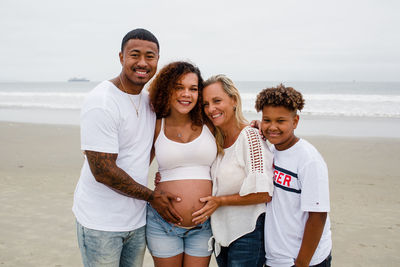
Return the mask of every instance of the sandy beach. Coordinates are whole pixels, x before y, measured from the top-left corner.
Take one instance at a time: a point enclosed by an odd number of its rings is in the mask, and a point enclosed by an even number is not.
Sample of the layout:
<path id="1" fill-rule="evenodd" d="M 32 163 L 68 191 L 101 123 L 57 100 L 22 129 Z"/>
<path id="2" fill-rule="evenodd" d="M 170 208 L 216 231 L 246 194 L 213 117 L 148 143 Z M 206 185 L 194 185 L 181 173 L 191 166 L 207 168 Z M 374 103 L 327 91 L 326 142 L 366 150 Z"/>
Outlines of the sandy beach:
<path id="1" fill-rule="evenodd" d="M 79 144 L 79 126 L 64 126 L 0 122 L 0 146 L 2 151 L 0 165 L 0 266 L 82 266 L 75 233 L 75 220 L 71 210 L 73 194 L 83 159 Z M 398 266 L 400 262 L 400 201 L 398 194 L 400 187 L 400 138 L 357 138 L 313 136 L 306 139 L 317 147 L 327 162 L 330 174 L 331 212 L 333 247 L 333 266 Z M 144 266 L 153 266 L 152 260 L 147 252 Z M 153 164 L 149 177 L 153 177 L 155 168 Z M 213 260 L 211 266 L 217 266 Z"/>

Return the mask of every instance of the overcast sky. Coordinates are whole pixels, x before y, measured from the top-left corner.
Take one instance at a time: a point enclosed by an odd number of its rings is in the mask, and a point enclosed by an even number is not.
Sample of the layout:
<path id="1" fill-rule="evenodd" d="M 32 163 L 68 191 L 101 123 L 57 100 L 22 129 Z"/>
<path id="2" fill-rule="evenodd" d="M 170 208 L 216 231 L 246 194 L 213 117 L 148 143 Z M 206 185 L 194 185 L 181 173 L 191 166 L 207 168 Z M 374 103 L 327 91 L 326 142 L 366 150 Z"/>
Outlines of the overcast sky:
<path id="1" fill-rule="evenodd" d="M 199 66 L 205 78 L 222 72 L 235 80 L 296 81 L 400 81 L 400 0 L 337 0 L 333 1 L 317 0 L 297 0 L 229 1 L 207 0 L 196 1 L 160 0 L 129 1 L 125 0 L 70 0 L 66 1 L 52 0 L 0 0 L 0 81 L 64 81 L 74 76 L 84 77 L 96 81 L 113 78 L 121 71 L 118 54 L 122 37 L 130 30 L 139 27 L 152 31 L 158 38 L 161 46 L 159 67 L 173 60 L 189 60 Z"/>

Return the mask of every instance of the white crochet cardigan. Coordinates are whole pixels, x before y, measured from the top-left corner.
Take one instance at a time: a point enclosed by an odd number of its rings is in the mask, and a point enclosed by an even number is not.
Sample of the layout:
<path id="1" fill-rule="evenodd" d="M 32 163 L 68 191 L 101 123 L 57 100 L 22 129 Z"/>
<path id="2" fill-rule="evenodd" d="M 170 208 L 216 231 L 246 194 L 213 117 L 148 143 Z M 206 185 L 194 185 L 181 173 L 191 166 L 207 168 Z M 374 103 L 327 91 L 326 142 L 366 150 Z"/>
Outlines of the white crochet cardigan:
<path id="1" fill-rule="evenodd" d="M 243 196 L 251 193 L 264 192 L 268 192 L 271 197 L 273 193 L 273 155 L 265 142 L 261 138 L 257 129 L 247 126 L 242 130 L 234 144 L 231 147 L 224 149 L 224 156 L 219 155 L 211 167 L 211 173 L 213 181 L 213 196 L 219 196 L 237 194 Z M 223 206 L 218 208 L 211 216 L 211 223 L 213 235 L 209 242 L 209 249 L 212 249 L 212 242 L 217 256 L 220 251 L 220 246 L 228 247 L 231 242 L 248 233 L 254 231 L 257 219 L 266 209 L 265 203 L 263 203 L 261 204 L 238 206 Z"/>

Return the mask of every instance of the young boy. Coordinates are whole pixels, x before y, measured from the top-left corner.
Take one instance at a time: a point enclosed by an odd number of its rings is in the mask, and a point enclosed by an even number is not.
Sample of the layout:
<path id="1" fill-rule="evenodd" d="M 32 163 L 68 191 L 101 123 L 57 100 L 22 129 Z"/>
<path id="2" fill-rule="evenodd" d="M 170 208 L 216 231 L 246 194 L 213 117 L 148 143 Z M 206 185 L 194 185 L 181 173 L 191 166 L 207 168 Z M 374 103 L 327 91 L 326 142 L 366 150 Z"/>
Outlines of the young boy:
<path id="1" fill-rule="evenodd" d="M 332 245 L 329 216 L 330 207 L 329 200 L 329 187 L 327 166 L 319 152 L 306 140 L 296 137 L 294 133 L 299 121 L 298 111 L 302 110 L 304 103 L 302 95 L 294 89 L 281 84 L 275 88 L 264 89 L 257 97 L 256 104 L 257 112 L 262 111 L 261 129 L 263 134 L 272 145 L 271 149 L 274 154 L 274 183 L 275 187 L 273 199 L 267 206 L 265 225 L 265 243 L 267 266 L 295 266 L 299 267 L 308 266 L 331 266 L 331 249 Z"/>

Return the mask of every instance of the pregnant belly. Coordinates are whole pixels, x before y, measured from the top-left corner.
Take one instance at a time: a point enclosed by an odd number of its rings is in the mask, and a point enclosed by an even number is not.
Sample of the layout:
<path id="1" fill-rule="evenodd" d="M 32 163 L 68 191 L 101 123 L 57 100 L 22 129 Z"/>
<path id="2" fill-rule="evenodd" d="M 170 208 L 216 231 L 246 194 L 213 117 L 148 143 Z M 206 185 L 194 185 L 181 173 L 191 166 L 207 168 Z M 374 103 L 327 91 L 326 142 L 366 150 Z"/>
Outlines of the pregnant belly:
<path id="1" fill-rule="evenodd" d="M 181 198 L 181 202 L 174 201 L 173 206 L 183 219 L 182 226 L 188 227 L 196 225 L 192 221 L 192 213 L 202 208 L 205 204 L 198 200 L 202 197 L 210 196 L 212 193 L 212 182 L 209 180 L 195 180 L 192 179 L 188 180 L 181 180 L 160 182 L 157 187 L 157 190 L 162 190 L 173 194 Z"/>

